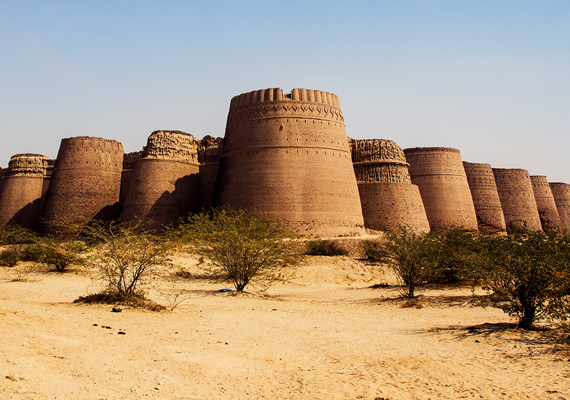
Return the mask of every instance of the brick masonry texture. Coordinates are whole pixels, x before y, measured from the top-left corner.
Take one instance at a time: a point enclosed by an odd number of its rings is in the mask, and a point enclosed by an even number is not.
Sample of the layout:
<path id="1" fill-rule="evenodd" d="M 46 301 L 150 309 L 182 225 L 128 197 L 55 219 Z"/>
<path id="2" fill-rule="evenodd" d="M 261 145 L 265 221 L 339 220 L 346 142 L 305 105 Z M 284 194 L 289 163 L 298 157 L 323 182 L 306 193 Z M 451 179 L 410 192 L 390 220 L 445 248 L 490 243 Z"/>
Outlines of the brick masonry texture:
<path id="1" fill-rule="evenodd" d="M 561 222 L 561 228 L 565 233 L 570 234 L 570 184 L 564 183 L 557 182 L 553 183 L 550 183 L 551 190 L 555 201 Z"/>
<path id="2" fill-rule="evenodd" d="M 537 207 L 541 222 L 542 229 L 545 231 L 549 231 L 562 232 L 562 225 L 551 189 L 546 176 L 530 176 L 531 182 L 533 187 L 533 191 Z"/>
<path id="3" fill-rule="evenodd" d="M 478 229 L 482 232 L 489 232 L 506 229 L 506 224 L 498 193 L 492 168 L 489 164 L 463 162 L 463 164 L 471 193 L 477 218 Z"/>
<path id="4" fill-rule="evenodd" d="M 436 147 L 428 148 L 413 148 L 405 149 L 406 160 L 410 165 L 409 171 L 412 183 L 416 184 L 419 188 L 431 230 L 438 231 L 454 227 L 468 230 L 477 231 L 477 219 L 473 202 L 459 150 L 450 148 Z"/>
<path id="5" fill-rule="evenodd" d="M 118 216 L 118 209 L 123 161 L 123 145 L 117 141 L 94 137 L 81 136 L 62 139 L 60 147 L 51 178 L 42 212 L 43 226 L 44 231 L 52 233 L 63 233 L 69 224 L 78 224 L 94 218 L 110 219 Z"/>
<path id="6" fill-rule="evenodd" d="M 231 100 L 213 202 L 214 206 L 228 205 L 235 208 L 256 209 L 262 214 L 281 221 L 303 233 L 307 231 L 317 236 L 344 235 L 364 232 L 361 206 L 348 143 L 344 121 L 338 98 L 335 94 L 313 90 L 293 89 L 290 94 L 284 94 L 281 89 L 267 89 L 241 94 Z"/>
<path id="7" fill-rule="evenodd" d="M 540 218 L 535 199 L 532 185 L 528 171 L 521 169 L 492 168 L 507 227 L 512 225 L 517 228 L 538 231 L 542 230 Z"/>

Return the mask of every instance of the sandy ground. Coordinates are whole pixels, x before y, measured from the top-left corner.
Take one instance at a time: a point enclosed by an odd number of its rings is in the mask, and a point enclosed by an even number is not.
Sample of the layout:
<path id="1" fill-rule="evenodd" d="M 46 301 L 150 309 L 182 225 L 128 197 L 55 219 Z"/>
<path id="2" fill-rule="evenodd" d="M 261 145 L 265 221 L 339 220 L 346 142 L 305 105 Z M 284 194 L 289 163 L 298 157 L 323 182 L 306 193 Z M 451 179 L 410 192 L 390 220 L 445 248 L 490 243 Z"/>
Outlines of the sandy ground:
<path id="1" fill-rule="evenodd" d="M 165 284 L 154 296 L 165 305 L 169 303 L 168 293 L 186 289 L 185 296 L 192 297 L 171 311 L 153 312 L 125 307 L 121 313 L 111 313 L 111 306 L 72 304 L 73 300 L 93 289 L 90 279 L 82 271 L 36 274 L 28 282 L 13 282 L 7 268 L 2 268 L 3 279 L 0 283 L 0 399 L 371 399 L 570 399 L 570 354 L 568 347 L 545 342 L 538 333 L 517 331 L 508 325 L 511 321 L 501 310 L 473 306 L 470 301 L 470 288 L 458 288 L 424 292 L 420 307 L 404 308 L 395 288 L 371 289 L 370 284 L 391 281 L 381 268 L 368 266 L 347 258 L 310 257 L 296 272 L 292 281 L 271 287 L 266 294 L 235 295 L 216 291 L 228 285 L 200 280 L 178 280 L 175 288 Z"/>

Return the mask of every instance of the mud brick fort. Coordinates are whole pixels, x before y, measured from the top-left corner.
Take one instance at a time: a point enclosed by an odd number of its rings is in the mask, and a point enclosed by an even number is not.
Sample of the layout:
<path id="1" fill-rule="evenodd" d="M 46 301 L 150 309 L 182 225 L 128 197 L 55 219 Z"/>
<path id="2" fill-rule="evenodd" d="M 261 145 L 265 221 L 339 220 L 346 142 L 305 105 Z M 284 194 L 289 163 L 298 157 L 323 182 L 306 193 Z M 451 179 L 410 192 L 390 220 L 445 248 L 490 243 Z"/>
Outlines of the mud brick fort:
<path id="1" fill-rule="evenodd" d="M 363 234 L 366 228 L 378 231 L 394 230 L 403 225 L 419 232 L 437 231 L 453 227 L 474 231 L 498 231 L 512 225 L 534 230 L 570 232 L 570 183 L 548 183 L 546 176 L 532 176 L 524 169 L 492 168 L 490 164 L 463 162 L 459 149 L 436 147 L 401 149 L 393 140 L 377 139 L 356 140 L 348 138 L 338 96 L 331 93 L 306 89 L 294 89 L 287 94 L 277 87 L 241 94 L 231 99 L 224 138 L 207 136 L 201 139 L 180 131 L 160 130 L 152 133 L 141 151 L 125 154 L 122 144 L 114 140 L 82 136 L 62 139 L 57 158 L 53 160 L 39 154 L 18 154 L 11 157 L 7 169 L 0 168 L 0 225 L 16 224 L 50 233 L 62 232 L 71 224 L 93 219 L 121 219 L 122 223 L 132 226 L 143 223 L 152 228 L 174 225 L 184 216 L 217 206 L 254 209 L 299 231 L 321 236 L 345 236 Z"/>

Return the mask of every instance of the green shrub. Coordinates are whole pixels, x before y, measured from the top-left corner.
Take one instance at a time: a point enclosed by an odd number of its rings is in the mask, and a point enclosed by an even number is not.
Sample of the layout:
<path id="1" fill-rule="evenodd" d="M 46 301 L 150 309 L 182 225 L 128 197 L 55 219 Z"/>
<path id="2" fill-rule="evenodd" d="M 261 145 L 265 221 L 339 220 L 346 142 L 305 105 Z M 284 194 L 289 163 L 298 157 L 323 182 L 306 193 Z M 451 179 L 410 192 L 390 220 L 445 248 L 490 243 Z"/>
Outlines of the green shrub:
<path id="1" fill-rule="evenodd" d="M 9 248 L 3 250 L 0 254 L 0 265 L 6 266 L 11 268 L 17 265 L 19 261 L 23 261 L 22 256 L 22 251 L 18 249 Z"/>
<path id="2" fill-rule="evenodd" d="M 428 280 L 437 265 L 437 254 L 434 254 L 435 245 L 433 236 L 429 234 L 422 234 L 416 233 L 403 226 L 396 231 L 392 232 L 386 232 L 382 240 L 374 241 L 364 241 L 363 246 L 365 253 L 369 258 L 383 262 L 388 264 L 396 274 L 402 286 L 402 294 L 408 298 L 414 298 L 417 288 Z"/>
<path id="3" fill-rule="evenodd" d="M 500 306 L 506 313 L 519 319 L 519 327 L 525 329 L 532 329 L 536 321 L 541 319 L 558 320 L 566 320 L 570 311 L 570 238 L 558 236 L 541 232 L 531 232 L 526 234 L 518 233 L 510 236 L 482 238 L 484 253 L 479 274 L 484 286 L 502 300 Z"/>
<path id="4" fill-rule="evenodd" d="M 246 210 L 216 209 L 209 213 L 202 213 L 190 216 L 188 220 L 181 224 L 180 231 L 184 239 L 192 245 L 191 251 L 208 259 L 212 265 L 214 275 L 221 275 L 232 282 L 239 293 L 252 281 L 266 286 L 281 278 L 286 267 L 297 262 L 300 254 L 288 243 L 288 239 L 295 235 L 283 227 L 278 221 L 257 218 L 253 213 Z"/>
<path id="5" fill-rule="evenodd" d="M 307 241 L 305 252 L 306 255 L 319 256 L 335 256 L 348 255 L 348 251 L 341 246 L 337 241 L 331 240 L 319 239 Z"/>

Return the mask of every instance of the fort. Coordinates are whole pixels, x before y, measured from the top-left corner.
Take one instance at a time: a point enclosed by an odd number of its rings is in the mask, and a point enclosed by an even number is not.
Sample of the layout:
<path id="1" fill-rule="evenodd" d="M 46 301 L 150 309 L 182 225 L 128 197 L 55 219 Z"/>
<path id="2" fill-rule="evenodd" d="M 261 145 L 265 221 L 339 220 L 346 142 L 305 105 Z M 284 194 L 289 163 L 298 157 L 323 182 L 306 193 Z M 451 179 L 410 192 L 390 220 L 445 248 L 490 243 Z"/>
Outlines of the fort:
<path id="1" fill-rule="evenodd" d="M 142 150 L 124 154 L 122 144 L 111 139 L 83 136 L 62 139 L 57 158 L 53 160 L 39 154 L 19 154 L 12 156 L 8 168 L 0 168 L 0 225 L 14 224 L 41 229 L 47 233 L 63 233 L 71 226 L 95 219 L 111 220 L 121 218 L 123 224 L 160 229 L 176 223 L 190 213 L 221 206 L 254 210 L 261 216 L 268 216 L 299 232 L 320 236 L 346 236 L 363 234 L 366 228 L 375 231 L 395 230 L 404 225 L 417 232 L 438 231 L 455 227 L 471 231 L 497 231 L 512 226 L 536 230 L 570 232 L 570 183 L 548 183 L 545 176 L 532 176 L 524 169 L 492 168 L 490 164 L 462 162 L 460 150 L 444 147 L 425 147 L 401 149 L 395 141 L 384 139 L 349 139 L 347 133 L 339 97 L 329 92 L 297 88 L 286 94 L 277 87 L 240 94 L 230 100 L 224 137 L 206 136 L 202 138 L 177 130 L 157 130 L 151 133 Z"/>

